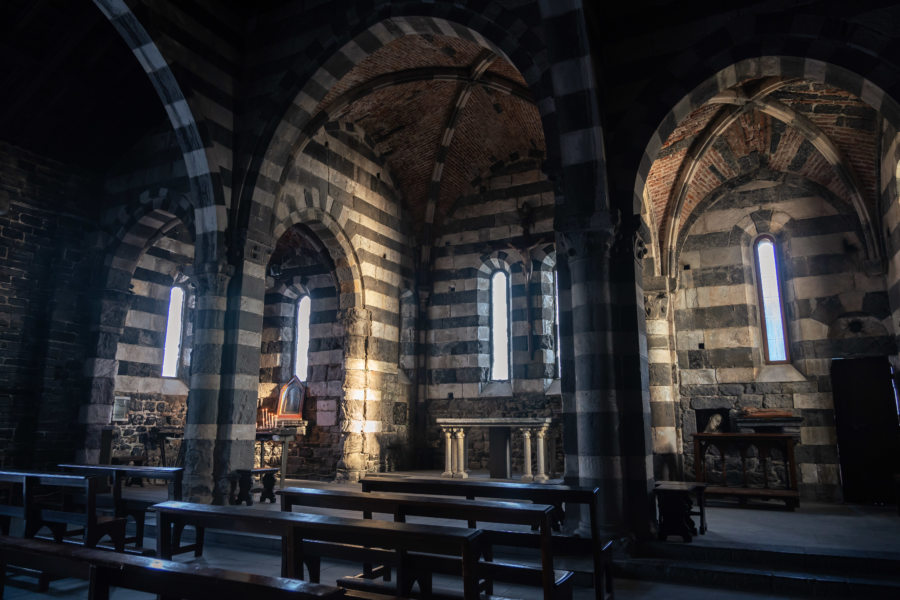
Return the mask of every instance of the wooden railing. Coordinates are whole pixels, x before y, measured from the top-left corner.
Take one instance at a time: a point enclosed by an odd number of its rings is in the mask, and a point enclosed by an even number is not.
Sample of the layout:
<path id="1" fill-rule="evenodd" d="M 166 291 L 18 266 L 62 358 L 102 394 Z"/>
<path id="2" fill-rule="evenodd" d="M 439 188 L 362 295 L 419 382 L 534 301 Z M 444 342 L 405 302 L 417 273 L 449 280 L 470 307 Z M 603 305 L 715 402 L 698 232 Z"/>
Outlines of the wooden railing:
<path id="1" fill-rule="evenodd" d="M 706 496 L 733 496 L 743 503 L 748 498 L 776 499 L 783 500 L 790 510 L 799 505 L 799 496 L 794 453 L 795 436 L 789 434 L 775 433 L 698 433 L 693 435 L 694 441 L 694 465 L 696 476 L 696 481 L 710 484 L 706 489 Z M 710 482 L 706 468 L 706 455 L 710 447 L 716 448 L 721 458 L 721 485 L 714 485 Z M 770 463 L 773 459 L 773 450 L 777 450 L 783 457 L 785 473 L 784 486 L 775 481 L 770 481 L 769 472 Z M 751 447 L 756 449 L 762 472 L 762 486 L 752 486 L 747 464 Z M 741 459 L 741 485 L 728 485 L 728 455 L 734 456 L 736 453 Z"/>

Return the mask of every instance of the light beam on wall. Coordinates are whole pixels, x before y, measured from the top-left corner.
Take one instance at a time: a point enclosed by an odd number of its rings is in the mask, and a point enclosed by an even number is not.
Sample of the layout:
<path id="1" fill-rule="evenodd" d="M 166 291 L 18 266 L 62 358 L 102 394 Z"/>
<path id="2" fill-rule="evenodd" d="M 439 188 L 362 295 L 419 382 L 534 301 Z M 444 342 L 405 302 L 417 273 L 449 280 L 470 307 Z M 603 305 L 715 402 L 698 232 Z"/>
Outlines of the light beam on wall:
<path id="1" fill-rule="evenodd" d="M 303 296 L 297 304 L 297 319 L 294 373 L 301 382 L 307 382 L 308 373 L 310 333 L 310 322 L 311 302 L 309 296 Z"/>

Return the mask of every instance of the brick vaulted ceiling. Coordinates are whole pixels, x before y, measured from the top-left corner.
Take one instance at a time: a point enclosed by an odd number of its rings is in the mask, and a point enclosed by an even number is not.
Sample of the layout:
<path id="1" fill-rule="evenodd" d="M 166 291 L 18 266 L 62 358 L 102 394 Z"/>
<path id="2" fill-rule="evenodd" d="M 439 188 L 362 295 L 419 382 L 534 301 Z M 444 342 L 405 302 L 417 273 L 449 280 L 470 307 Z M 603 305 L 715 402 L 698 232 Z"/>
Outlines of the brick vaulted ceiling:
<path id="1" fill-rule="evenodd" d="M 378 153 L 386 159 L 392 177 L 414 219 L 414 231 L 422 242 L 430 242 L 428 231 L 439 227 L 457 198 L 477 192 L 477 182 L 490 173 L 492 167 L 519 159 L 545 155 L 545 146 L 540 118 L 522 75 L 504 58 L 490 53 L 474 43 L 454 37 L 409 35 L 390 43 L 363 60 L 334 85 L 318 107 L 333 119 L 352 123 L 366 133 Z"/>
<path id="2" fill-rule="evenodd" d="M 667 139 L 650 169 L 646 189 L 652 228 L 656 230 L 663 253 L 700 203 L 716 189 L 762 164 L 774 171 L 798 175 L 823 187 L 850 204 L 861 205 L 871 218 L 877 216 L 877 171 L 879 126 L 876 111 L 851 93 L 809 81 L 782 81 L 771 79 L 753 81 L 720 94 L 685 118 Z"/>

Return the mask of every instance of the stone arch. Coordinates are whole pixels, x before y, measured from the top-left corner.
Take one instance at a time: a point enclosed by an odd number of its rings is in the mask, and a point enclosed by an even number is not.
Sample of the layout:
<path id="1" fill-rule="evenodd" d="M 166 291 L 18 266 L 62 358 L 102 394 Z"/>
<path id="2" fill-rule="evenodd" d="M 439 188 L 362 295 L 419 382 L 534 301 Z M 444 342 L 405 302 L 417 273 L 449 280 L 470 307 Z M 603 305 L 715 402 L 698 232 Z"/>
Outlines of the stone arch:
<path id="1" fill-rule="evenodd" d="M 203 141 L 196 121 L 175 76 L 154 41 L 124 0 L 94 0 L 95 4 L 109 21 L 131 50 L 147 75 L 162 101 L 170 123 L 176 135 L 189 182 L 195 217 L 193 221 L 198 251 L 195 263 L 216 263 L 223 252 L 224 233 L 226 227 L 224 205 L 224 200 L 216 195 Z"/>
<path id="2" fill-rule="evenodd" d="M 349 239 L 337 220 L 329 213 L 313 206 L 295 206 L 286 217 L 274 225 L 272 232 L 273 239 L 278 239 L 294 224 L 303 224 L 309 228 L 323 245 L 334 263 L 339 293 L 341 310 L 365 307 L 365 292 L 359 259 Z"/>
<path id="3" fill-rule="evenodd" d="M 856 94 L 867 104 L 884 113 L 886 119 L 896 127 L 900 126 L 900 104 L 872 81 L 846 68 L 816 59 L 792 56 L 775 56 L 769 55 L 741 60 L 724 68 L 710 76 L 679 100 L 665 115 L 646 144 L 638 169 L 633 191 L 634 206 L 639 208 L 645 183 L 651 166 L 664 142 L 684 118 L 722 92 L 744 81 L 763 77 L 804 78 L 845 89 Z"/>
<path id="4" fill-rule="evenodd" d="M 320 65 L 315 71 L 299 69 L 286 78 L 287 100 L 281 113 L 286 117 L 274 120 L 271 130 L 262 136 L 243 191 L 242 214 L 272 211 L 275 200 L 274 190 L 283 179 L 292 155 L 302 149 L 312 124 L 324 125 L 328 113 L 316 113 L 316 108 L 333 84 L 370 54 L 403 35 L 428 34 L 452 35 L 477 43 L 487 50 L 505 58 L 520 71 L 531 91 L 542 118 L 550 157 L 547 164 L 549 171 L 572 171 L 566 179 L 575 185 L 586 177 L 599 177 L 602 170 L 602 137 L 595 99 L 597 95 L 589 49 L 585 47 L 586 35 L 548 41 L 566 47 L 566 58 L 555 64 L 548 58 L 547 43 L 513 12 L 494 4 L 489 11 L 474 12 L 458 4 L 396 2 L 388 3 L 364 15 L 350 13 L 346 33 L 311 61 L 304 57 L 305 64 Z M 565 30 L 564 23 L 583 30 L 584 18 L 580 2 L 538 7 L 537 2 L 515 12 L 531 11 L 536 19 L 552 17 Z M 585 91 L 590 98 L 585 102 L 585 116 L 578 122 L 561 126 L 556 115 L 557 98 L 568 96 L 584 99 Z M 569 59 L 573 42 L 577 47 L 576 58 Z M 554 68 L 557 76 L 547 77 Z"/>
<path id="5" fill-rule="evenodd" d="M 100 450 L 100 431 L 109 421 L 109 413 L 112 408 L 116 376 L 118 371 L 117 348 L 126 325 L 126 319 L 132 300 L 131 283 L 141 257 L 158 240 L 183 222 L 179 217 L 161 208 L 150 208 L 151 202 L 141 216 L 132 215 L 133 219 L 127 228 L 124 224 L 114 236 L 103 264 L 97 276 L 100 286 L 95 304 L 92 308 L 92 327 L 91 354 L 85 361 L 88 394 L 80 416 L 80 422 L 84 429 L 85 440 L 78 454 L 79 460 L 97 462 Z M 165 198 L 166 194 L 160 194 L 157 199 Z"/>

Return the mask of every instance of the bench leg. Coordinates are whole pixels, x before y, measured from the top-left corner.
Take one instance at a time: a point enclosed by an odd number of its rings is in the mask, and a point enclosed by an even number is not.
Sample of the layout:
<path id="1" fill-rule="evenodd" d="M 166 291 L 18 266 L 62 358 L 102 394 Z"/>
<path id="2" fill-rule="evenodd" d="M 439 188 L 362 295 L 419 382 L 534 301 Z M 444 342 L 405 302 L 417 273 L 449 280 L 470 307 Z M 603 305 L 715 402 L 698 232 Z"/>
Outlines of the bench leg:
<path id="1" fill-rule="evenodd" d="M 109 580 L 97 566 L 91 564 L 90 568 L 89 587 L 89 592 L 88 596 L 89 600 L 109 600 L 110 589 Z"/>
<path id="2" fill-rule="evenodd" d="M 274 474 L 270 473 L 265 473 L 262 479 L 263 490 L 260 496 L 260 504 L 267 500 L 274 504 L 276 500 L 274 492 L 274 488 L 276 480 Z"/>
<path id="3" fill-rule="evenodd" d="M 205 527 L 195 527 L 195 541 L 196 539 L 194 555 L 196 557 L 201 557 L 203 552 L 205 533 Z"/>
<path id="4" fill-rule="evenodd" d="M 142 511 L 138 511 L 133 514 L 135 520 L 136 530 L 136 536 L 135 545 L 139 548 L 143 548 L 144 535 L 145 525 L 145 513 Z"/>

